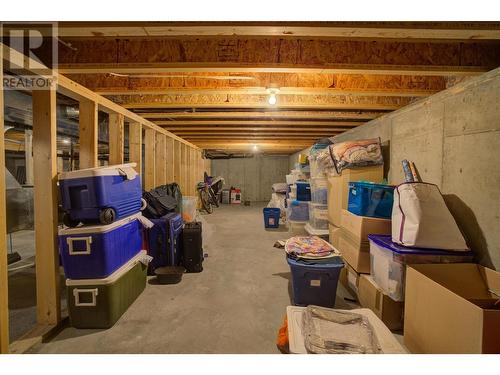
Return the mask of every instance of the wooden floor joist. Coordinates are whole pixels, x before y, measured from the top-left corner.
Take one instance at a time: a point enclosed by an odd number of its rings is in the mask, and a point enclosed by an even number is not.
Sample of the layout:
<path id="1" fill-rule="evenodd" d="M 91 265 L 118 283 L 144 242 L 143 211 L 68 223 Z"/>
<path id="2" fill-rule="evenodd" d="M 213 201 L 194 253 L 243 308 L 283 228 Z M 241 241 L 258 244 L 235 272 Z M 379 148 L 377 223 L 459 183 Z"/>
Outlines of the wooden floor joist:
<path id="1" fill-rule="evenodd" d="M 399 40 L 412 39 L 468 40 L 489 39 L 500 39 L 500 26 L 498 22 L 381 22 L 295 22 L 291 23 L 281 22 L 233 22 L 229 23 L 219 22 L 161 22 L 156 23 L 134 22 L 120 23 L 111 25 L 105 22 L 64 22 L 59 24 L 59 36 L 64 37 L 92 37 L 96 35 L 103 37 L 145 37 L 150 36 L 165 37 L 194 36 L 198 37 L 217 36 L 275 36 L 283 38 L 297 37 L 344 38 L 350 39 L 363 38 L 368 38 L 372 40 L 383 39 L 395 39 Z"/>
<path id="2" fill-rule="evenodd" d="M 202 121 L 206 119 L 211 120 L 215 119 L 222 120 L 234 119 L 243 120 L 249 119 L 256 120 L 266 120 L 271 119 L 288 120 L 370 120 L 379 117 L 385 112 L 344 112 L 312 111 L 284 111 L 277 107 L 274 111 L 262 112 L 255 111 L 253 112 L 230 111 L 220 112 L 215 111 L 207 112 L 150 112 L 140 113 L 140 115 L 148 119 L 167 119 L 171 121 Z"/>

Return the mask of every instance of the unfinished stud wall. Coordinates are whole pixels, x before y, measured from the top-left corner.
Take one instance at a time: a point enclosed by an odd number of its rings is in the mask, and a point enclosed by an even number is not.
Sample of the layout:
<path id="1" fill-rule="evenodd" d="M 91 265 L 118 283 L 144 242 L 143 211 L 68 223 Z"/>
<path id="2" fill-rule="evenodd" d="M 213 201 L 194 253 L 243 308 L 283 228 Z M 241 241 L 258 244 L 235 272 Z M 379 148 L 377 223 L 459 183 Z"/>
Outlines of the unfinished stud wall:
<path id="1" fill-rule="evenodd" d="M 212 160 L 212 176 L 222 176 L 225 180 L 224 188 L 229 188 L 233 186 L 242 190 L 242 200 L 248 200 L 253 202 L 270 200 L 272 191 L 271 188 L 273 183 L 285 182 L 285 176 L 288 172 L 288 165 L 289 161 L 287 156 L 265 156 L 257 155 L 252 158 Z"/>
<path id="2" fill-rule="evenodd" d="M 405 158 L 414 162 L 423 180 L 439 186 L 449 208 L 466 237 L 471 247 L 477 254 L 477 261 L 490 268 L 500 269 L 500 150 L 500 105 L 498 99 L 500 95 L 500 68 L 482 75 L 468 80 L 449 89 L 372 121 L 364 125 L 335 137 L 335 141 L 380 137 L 384 148 L 386 176 L 391 184 L 398 184 L 405 181 L 400 161 Z"/>

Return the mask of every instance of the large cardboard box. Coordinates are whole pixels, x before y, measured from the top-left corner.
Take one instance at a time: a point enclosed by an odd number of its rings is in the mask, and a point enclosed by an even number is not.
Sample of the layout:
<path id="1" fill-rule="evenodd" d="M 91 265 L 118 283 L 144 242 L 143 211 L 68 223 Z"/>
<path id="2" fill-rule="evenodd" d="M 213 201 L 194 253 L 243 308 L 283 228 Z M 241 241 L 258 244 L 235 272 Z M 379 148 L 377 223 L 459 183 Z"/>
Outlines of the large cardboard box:
<path id="1" fill-rule="evenodd" d="M 345 262 L 345 267 L 343 268 L 339 277 L 339 281 L 352 296 L 357 298 L 358 294 L 359 278 L 360 274 L 355 271 L 349 264 Z"/>
<path id="2" fill-rule="evenodd" d="M 341 175 L 329 176 L 328 181 L 328 217 L 330 223 L 336 226 L 341 226 L 340 222 L 341 212 L 342 209 L 347 209 L 348 201 L 348 183 L 352 181 L 365 181 L 380 182 L 383 178 L 383 166 L 372 166 L 343 170 Z"/>
<path id="3" fill-rule="evenodd" d="M 363 241 L 368 241 L 368 234 L 391 234 L 391 220 L 389 219 L 376 218 L 360 216 L 354 214 L 345 209 L 341 210 L 341 227 L 357 238 Z"/>
<path id="4" fill-rule="evenodd" d="M 403 326 L 403 318 L 404 302 L 398 302 L 393 300 L 383 292 L 370 275 L 361 274 L 359 278 L 358 287 L 358 298 L 361 306 L 371 309 L 384 323 L 390 330 L 400 330 Z"/>
<path id="5" fill-rule="evenodd" d="M 346 262 L 347 262 L 356 272 L 370 274 L 370 260 L 369 243 L 351 235 L 350 233 L 343 228 L 341 228 L 339 239 L 339 244 L 337 248 Z"/>
<path id="6" fill-rule="evenodd" d="M 408 266 L 406 277 L 404 340 L 406 346 L 414 353 L 500 353 L 500 305 L 499 301 L 500 289 L 500 273 L 475 264 L 421 264 Z"/>
<path id="7" fill-rule="evenodd" d="M 339 243 L 340 232 L 340 228 L 331 224 L 329 224 L 329 241 L 333 246 L 334 248 L 338 249 Z"/>

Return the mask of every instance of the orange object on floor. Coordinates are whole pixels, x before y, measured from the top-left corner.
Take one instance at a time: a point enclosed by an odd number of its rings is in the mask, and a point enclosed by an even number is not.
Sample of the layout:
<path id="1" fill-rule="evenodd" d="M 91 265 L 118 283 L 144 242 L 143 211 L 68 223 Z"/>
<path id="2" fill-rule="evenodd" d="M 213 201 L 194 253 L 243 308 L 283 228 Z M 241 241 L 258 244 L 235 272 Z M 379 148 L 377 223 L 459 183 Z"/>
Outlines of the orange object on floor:
<path id="1" fill-rule="evenodd" d="M 285 354 L 289 354 L 289 346 L 288 327 L 287 316 L 285 315 L 284 321 L 282 326 L 280 327 L 277 338 L 277 346 L 281 353 Z"/>

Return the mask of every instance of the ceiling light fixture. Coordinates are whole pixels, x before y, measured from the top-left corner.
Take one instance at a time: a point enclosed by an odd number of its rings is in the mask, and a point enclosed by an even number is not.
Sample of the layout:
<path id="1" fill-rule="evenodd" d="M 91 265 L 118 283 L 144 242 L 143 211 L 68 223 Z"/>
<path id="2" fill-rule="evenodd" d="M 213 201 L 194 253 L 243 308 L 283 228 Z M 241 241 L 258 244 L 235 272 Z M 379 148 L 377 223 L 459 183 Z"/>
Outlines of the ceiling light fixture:
<path id="1" fill-rule="evenodd" d="M 277 94 L 279 93 L 279 89 L 277 88 L 268 88 L 267 91 L 269 94 L 268 101 L 269 105 L 275 105 L 277 102 Z"/>
<path id="2" fill-rule="evenodd" d="M 259 150 L 257 145 L 255 143 L 253 146 L 253 151 L 256 152 Z"/>
<path id="3" fill-rule="evenodd" d="M 63 144 L 70 144 L 70 139 L 64 139 L 62 140 Z"/>

